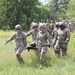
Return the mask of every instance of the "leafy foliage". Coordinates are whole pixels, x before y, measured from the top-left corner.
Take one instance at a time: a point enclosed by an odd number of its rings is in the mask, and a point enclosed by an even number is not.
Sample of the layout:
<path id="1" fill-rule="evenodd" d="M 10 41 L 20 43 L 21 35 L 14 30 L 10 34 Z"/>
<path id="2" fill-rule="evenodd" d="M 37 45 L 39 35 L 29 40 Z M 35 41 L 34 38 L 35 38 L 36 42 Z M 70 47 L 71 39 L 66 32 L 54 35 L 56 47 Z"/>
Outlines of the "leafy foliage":
<path id="1" fill-rule="evenodd" d="M 3 21 L 4 19 L 4 21 L 8 26 L 9 24 L 9 27 L 13 29 L 16 24 L 22 24 L 29 25 L 30 24 L 30 20 L 31 22 L 33 17 L 34 18 L 33 14 L 35 9 L 37 9 L 37 5 L 41 4 L 37 1 L 39 0 L 3 0 L 1 4 L 0 4 L 2 8 L 6 9 L 5 10 L 0 9 L 1 10 L 3 11 L 1 12 L 5 15 Z M 3 16 L 2 15 L 2 17 L 3 17 Z M 2 22 L 2 21 L 1 20 L 1 22 Z"/>
<path id="2" fill-rule="evenodd" d="M 14 29 L 14 26 L 17 24 L 21 24 L 24 30 L 28 30 L 30 27 L 30 25 L 33 20 L 34 19 L 35 19 L 39 22 L 42 18 L 44 20 L 48 19 L 57 20 L 58 18 L 58 21 L 60 17 L 65 18 L 63 19 L 68 18 L 70 19 L 71 18 L 75 19 L 74 15 L 75 3 L 74 5 L 75 1 L 73 0 L 48 0 L 48 3 L 45 5 L 43 5 L 43 4 L 38 1 L 40 0 L 0 0 L 0 29 Z"/>
<path id="3" fill-rule="evenodd" d="M 70 0 L 53 0 L 49 2 L 46 6 L 50 9 L 51 9 L 50 15 L 51 19 L 59 19 L 59 17 L 65 18 L 63 17 L 65 16 L 66 18 L 65 12 L 66 14 L 67 6 Z"/>
<path id="4" fill-rule="evenodd" d="M 75 22 L 75 0 L 70 0 L 69 4 L 68 5 L 68 11 L 67 9 L 66 14 L 69 19 L 73 19 Z"/>

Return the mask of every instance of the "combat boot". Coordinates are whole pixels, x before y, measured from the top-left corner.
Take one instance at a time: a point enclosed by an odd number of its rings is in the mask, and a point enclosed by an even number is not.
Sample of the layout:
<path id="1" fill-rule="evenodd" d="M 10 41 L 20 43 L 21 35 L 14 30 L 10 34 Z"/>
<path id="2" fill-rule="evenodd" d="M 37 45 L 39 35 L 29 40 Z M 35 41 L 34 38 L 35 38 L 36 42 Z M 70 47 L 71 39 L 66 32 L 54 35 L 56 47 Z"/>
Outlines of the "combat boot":
<path id="1" fill-rule="evenodd" d="M 62 50 L 62 56 L 67 56 L 66 50 Z"/>
<path id="2" fill-rule="evenodd" d="M 20 65 L 23 65 L 24 63 L 23 58 L 19 55 L 17 54 L 16 56 L 18 61 Z"/>
<path id="3" fill-rule="evenodd" d="M 40 69 L 44 68 L 43 67 L 43 63 L 40 64 Z"/>
<path id="4" fill-rule="evenodd" d="M 60 58 L 60 54 L 56 54 L 54 55 L 58 58 Z"/>
<path id="5" fill-rule="evenodd" d="M 55 54 L 56 57 L 59 58 L 60 58 L 60 51 L 56 51 Z"/>

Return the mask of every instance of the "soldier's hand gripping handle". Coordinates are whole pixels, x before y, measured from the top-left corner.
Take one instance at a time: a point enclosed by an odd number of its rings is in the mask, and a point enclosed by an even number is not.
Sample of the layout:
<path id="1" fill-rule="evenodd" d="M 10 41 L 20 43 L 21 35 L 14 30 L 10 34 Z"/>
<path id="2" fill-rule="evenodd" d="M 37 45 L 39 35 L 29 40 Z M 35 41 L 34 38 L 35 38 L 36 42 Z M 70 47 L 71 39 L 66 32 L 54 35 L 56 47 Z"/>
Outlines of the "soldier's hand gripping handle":
<path id="1" fill-rule="evenodd" d="M 28 47 L 25 48 L 29 50 L 27 51 L 30 51 L 30 48 Z"/>
<path id="2" fill-rule="evenodd" d="M 47 46 L 50 48 L 50 45 Z"/>

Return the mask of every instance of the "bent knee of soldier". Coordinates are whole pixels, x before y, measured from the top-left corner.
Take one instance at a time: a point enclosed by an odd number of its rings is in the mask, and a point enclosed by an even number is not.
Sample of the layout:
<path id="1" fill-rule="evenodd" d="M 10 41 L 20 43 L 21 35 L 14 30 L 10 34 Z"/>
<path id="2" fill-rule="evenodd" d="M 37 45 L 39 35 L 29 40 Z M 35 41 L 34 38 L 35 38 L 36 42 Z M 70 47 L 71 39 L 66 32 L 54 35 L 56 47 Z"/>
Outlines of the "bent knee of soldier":
<path id="1" fill-rule="evenodd" d="M 62 45 L 62 49 L 67 50 L 67 44 L 63 44 L 65 45 Z"/>
<path id="2" fill-rule="evenodd" d="M 56 51 L 60 50 L 60 46 L 56 44 L 54 47 L 55 52 Z"/>
<path id="3" fill-rule="evenodd" d="M 47 51 L 47 47 L 42 47 L 41 51 L 42 53 L 46 53 Z"/>
<path id="4" fill-rule="evenodd" d="M 23 50 L 24 49 L 20 47 L 20 48 L 17 49 L 16 54 L 20 54 Z"/>
<path id="5" fill-rule="evenodd" d="M 20 55 L 20 52 L 18 51 L 16 51 L 15 55 L 16 53 L 16 56 Z"/>

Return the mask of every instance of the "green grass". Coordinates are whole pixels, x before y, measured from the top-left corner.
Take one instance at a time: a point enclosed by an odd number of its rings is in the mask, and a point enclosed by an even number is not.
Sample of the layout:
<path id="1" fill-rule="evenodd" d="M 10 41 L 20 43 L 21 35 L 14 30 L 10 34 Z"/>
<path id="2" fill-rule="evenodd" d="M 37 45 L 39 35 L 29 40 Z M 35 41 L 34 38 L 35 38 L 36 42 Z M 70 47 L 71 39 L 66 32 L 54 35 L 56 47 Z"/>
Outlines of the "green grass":
<path id="1" fill-rule="evenodd" d="M 49 49 L 48 48 L 48 52 L 46 54 L 46 60 L 44 68 L 40 70 L 39 67 L 39 63 L 40 65 L 39 61 L 39 57 L 35 55 L 34 51 L 27 52 L 29 51 L 25 50 L 22 52 L 22 56 L 25 62 L 26 63 L 22 66 L 19 65 L 17 61 L 15 56 L 15 52 L 14 49 L 15 45 L 14 41 L 12 41 L 6 45 L 4 45 L 4 43 L 7 39 L 9 37 L 15 32 L 13 31 L 0 31 L 0 75 L 75 75 L 75 32 L 71 33 L 71 39 L 68 46 L 67 55 L 68 53 L 67 57 L 63 58 L 63 56 L 61 59 L 57 59 L 54 54 L 54 51 Z M 27 38 L 29 44 L 31 41 L 31 36 Z"/>

